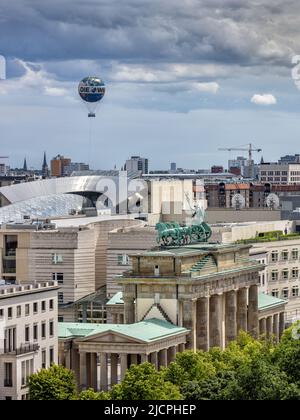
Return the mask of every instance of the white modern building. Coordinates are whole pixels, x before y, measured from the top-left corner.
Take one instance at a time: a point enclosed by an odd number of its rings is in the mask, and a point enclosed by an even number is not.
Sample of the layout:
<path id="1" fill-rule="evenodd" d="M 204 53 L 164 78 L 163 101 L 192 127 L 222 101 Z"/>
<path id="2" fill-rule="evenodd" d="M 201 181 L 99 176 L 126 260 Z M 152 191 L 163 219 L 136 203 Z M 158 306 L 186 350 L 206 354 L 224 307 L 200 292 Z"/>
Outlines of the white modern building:
<path id="1" fill-rule="evenodd" d="M 28 399 L 28 380 L 29 376 L 43 368 L 47 368 L 58 361 L 57 300 L 58 282 L 48 282 L 35 285 L 28 285 L 0 286 L 0 400 L 23 400 Z"/>
<path id="2" fill-rule="evenodd" d="M 270 163 L 267 163 L 259 165 L 259 181 L 264 182 L 270 182 L 273 184 L 300 184 L 300 164 L 288 164 Z"/>

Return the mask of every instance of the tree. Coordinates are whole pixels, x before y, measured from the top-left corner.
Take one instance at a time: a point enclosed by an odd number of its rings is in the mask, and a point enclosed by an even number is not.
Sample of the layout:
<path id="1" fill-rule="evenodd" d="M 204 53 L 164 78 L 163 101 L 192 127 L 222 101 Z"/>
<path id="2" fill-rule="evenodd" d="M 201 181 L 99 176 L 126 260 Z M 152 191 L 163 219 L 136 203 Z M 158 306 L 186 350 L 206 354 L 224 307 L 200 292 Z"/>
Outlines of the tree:
<path id="1" fill-rule="evenodd" d="M 110 398 L 110 393 L 108 392 L 96 392 L 92 389 L 87 389 L 89 390 L 82 391 L 80 394 L 78 399 L 81 400 L 109 400 Z"/>
<path id="2" fill-rule="evenodd" d="M 178 400 L 182 399 L 180 392 L 178 387 L 165 379 L 162 371 L 157 371 L 152 363 L 145 363 L 140 365 L 132 365 L 127 371 L 121 384 L 114 386 L 111 392 L 111 399 L 116 400 Z"/>
<path id="3" fill-rule="evenodd" d="M 291 381 L 295 382 L 300 387 L 300 322 L 297 322 L 292 326 L 284 332 L 280 342 L 276 347 L 274 354 L 274 361 L 279 367 L 282 370 L 287 374 Z"/>
<path id="4" fill-rule="evenodd" d="M 204 379 L 215 375 L 215 369 L 212 363 L 212 359 L 209 353 L 206 353 L 202 351 L 195 353 L 191 351 L 185 351 L 177 354 L 175 362 L 172 362 L 169 366 L 164 372 L 165 380 L 169 381 L 178 386 L 181 387 L 186 383 L 192 381 L 199 381 Z"/>
<path id="5" fill-rule="evenodd" d="M 29 381 L 29 392 L 31 400 L 70 400 L 76 398 L 76 387 L 74 373 L 71 371 L 61 366 L 53 365 L 48 369 L 43 369 L 38 372 L 30 376 Z"/>

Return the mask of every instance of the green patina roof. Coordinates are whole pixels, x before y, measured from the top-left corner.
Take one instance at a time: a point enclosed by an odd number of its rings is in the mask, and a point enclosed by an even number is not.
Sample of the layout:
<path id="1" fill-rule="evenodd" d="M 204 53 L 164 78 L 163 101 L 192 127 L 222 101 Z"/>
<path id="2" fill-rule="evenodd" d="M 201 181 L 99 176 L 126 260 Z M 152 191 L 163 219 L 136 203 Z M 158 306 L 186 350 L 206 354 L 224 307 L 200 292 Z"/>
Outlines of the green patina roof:
<path id="1" fill-rule="evenodd" d="M 142 256 L 170 256 L 177 257 L 175 256 L 195 255 L 199 255 L 199 251 L 205 253 L 225 249 L 235 248 L 239 245 L 233 244 L 209 243 L 200 243 L 198 244 L 194 244 L 186 245 L 178 247 L 160 248 L 150 250 L 135 255 Z"/>
<path id="2" fill-rule="evenodd" d="M 123 297 L 123 293 L 121 292 L 119 292 L 115 294 L 107 303 L 107 305 L 119 305 L 124 304 Z"/>
<path id="3" fill-rule="evenodd" d="M 287 301 L 282 299 L 271 296 L 263 293 L 259 293 L 258 296 L 258 307 L 260 311 L 263 310 L 269 309 L 274 307 L 282 305 L 287 303 Z"/>
<path id="4" fill-rule="evenodd" d="M 60 339 L 67 338 L 83 338 L 97 334 L 110 331 L 123 334 L 131 338 L 141 340 L 145 342 L 150 343 L 167 337 L 171 337 L 180 333 L 189 332 L 185 328 L 176 326 L 166 321 L 155 319 L 151 319 L 146 321 L 140 322 L 133 324 L 101 324 L 79 323 L 59 323 L 59 333 L 58 335 Z"/>

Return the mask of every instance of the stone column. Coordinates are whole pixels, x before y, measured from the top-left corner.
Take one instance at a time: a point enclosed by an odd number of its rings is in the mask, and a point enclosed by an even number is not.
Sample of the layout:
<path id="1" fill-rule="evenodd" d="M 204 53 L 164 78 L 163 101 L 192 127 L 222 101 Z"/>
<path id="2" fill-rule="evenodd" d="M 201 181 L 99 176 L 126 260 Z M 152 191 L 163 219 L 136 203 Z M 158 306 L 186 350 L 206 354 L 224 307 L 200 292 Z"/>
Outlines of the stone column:
<path id="1" fill-rule="evenodd" d="M 146 354 L 142 354 L 140 355 L 141 359 L 141 364 L 148 362 L 148 355 Z"/>
<path id="2" fill-rule="evenodd" d="M 209 297 L 205 297 L 197 300 L 197 305 L 196 312 L 197 316 L 196 323 L 196 348 L 201 349 L 205 351 L 209 351 Z"/>
<path id="3" fill-rule="evenodd" d="M 279 341 L 279 314 L 274 314 L 273 319 L 273 331 L 275 342 L 278 343 Z"/>
<path id="4" fill-rule="evenodd" d="M 71 369 L 71 350 L 69 349 L 65 351 L 65 362 L 64 366 L 68 369 Z"/>
<path id="5" fill-rule="evenodd" d="M 223 300 L 223 295 L 213 295 L 210 299 L 210 347 L 218 347 L 223 348 L 223 332 L 222 334 L 223 312 L 222 308 Z"/>
<path id="6" fill-rule="evenodd" d="M 79 353 L 80 361 L 80 389 L 83 390 L 87 388 L 87 356 L 85 352 L 81 352 Z"/>
<path id="7" fill-rule="evenodd" d="M 121 373 L 121 381 L 123 380 L 127 371 L 128 367 L 128 355 L 126 354 L 121 354 L 120 357 Z"/>
<path id="8" fill-rule="evenodd" d="M 66 367 L 66 359 L 65 361 L 66 353 L 67 351 L 63 349 L 60 349 L 58 353 L 58 360 L 59 364 L 65 367 Z"/>
<path id="9" fill-rule="evenodd" d="M 104 391 L 106 391 L 108 387 L 108 375 L 107 358 L 107 354 L 105 353 L 100 353 L 100 389 Z"/>
<path id="10" fill-rule="evenodd" d="M 228 292 L 225 295 L 225 341 L 226 347 L 230 342 L 235 340 L 237 336 L 237 295 L 235 290 Z"/>
<path id="11" fill-rule="evenodd" d="M 137 354 L 131 354 L 130 357 L 130 365 L 137 365 L 138 363 L 138 361 Z"/>
<path id="12" fill-rule="evenodd" d="M 91 369 L 90 375 L 91 381 L 89 385 L 90 385 L 96 392 L 98 388 L 97 381 L 98 377 L 97 372 L 97 353 L 91 353 L 90 358 L 90 371 Z"/>
<path id="13" fill-rule="evenodd" d="M 88 389 L 91 385 L 91 354 L 92 353 L 88 352 L 86 354 L 86 358 L 87 374 L 87 381 L 86 383 Z"/>
<path id="14" fill-rule="evenodd" d="M 111 386 L 116 385 L 118 382 L 118 354 L 112 353 L 111 356 Z"/>
<path id="15" fill-rule="evenodd" d="M 167 367 L 168 362 L 167 353 L 167 349 L 163 349 L 159 351 L 158 356 L 158 362 L 159 368 Z"/>
<path id="16" fill-rule="evenodd" d="M 186 344 L 184 343 L 182 343 L 178 345 L 178 352 L 184 352 L 186 348 Z"/>
<path id="17" fill-rule="evenodd" d="M 187 337 L 187 341 L 186 348 L 195 351 L 196 349 L 196 301 L 194 300 L 185 300 L 183 303 L 183 327 L 187 328 L 190 332 Z"/>
<path id="18" fill-rule="evenodd" d="M 252 285 L 249 289 L 249 293 L 248 314 L 248 330 L 251 335 L 255 338 L 259 337 L 258 336 L 258 286 L 256 285 Z"/>
<path id="19" fill-rule="evenodd" d="M 247 332 L 247 303 L 248 289 L 246 288 L 242 288 L 237 291 L 237 332 L 242 331 L 240 330 Z"/>
<path id="20" fill-rule="evenodd" d="M 279 316 L 279 337 L 280 339 L 285 329 L 285 313 L 283 312 L 281 312 Z"/>
<path id="21" fill-rule="evenodd" d="M 135 307 L 134 298 L 124 298 L 124 318 L 125 324 L 131 324 L 135 323 Z"/>
<path id="22" fill-rule="evenodd" d="M 266 334 L 266 318 L 262 318 L 259 322 L 259 334 L 260 336 L 264 336 L 265 338 Z"/>
<path id="23" fill-rule="evenodd" d="M 113 324 L 118 324 L 118 314 L 114 313 L 112 314 L 113 320 Z"/>
<path id="24" fill-rule="evenodd" d="M 176 346 L 173 346 L 168 349 L 168 364 L 169 364 L 174 361 L 175 361 L 176 357 Z"/>
<path id="25" fill-rule="evenodd" d="M 267 338 L 271 338 L 273 331 L 273 325 L 272 327 L 273 322 L 271 321 L 273 321 L 272 316 L 268 316 L 270 317 L 267 317 L 266 324 L 266 334 Z"/>
<path id="26" fill-rule="evenodd" d="M 156 369 L 158 369 L 158 353 L 156 350 L 154 353 L 153 351 L 150 355 L 150 359 L 151 363 L 155 366 Z"/>
<path id="27" fill-rule="evenodd" d="M 78 390 L 79 392 L 80 390 L 80 354 L 78 350 L 78 349 L 73 348 L 71 351 L 71 360 L 72 370 L 74 371 L 75 375 L 76 382 Z"/>

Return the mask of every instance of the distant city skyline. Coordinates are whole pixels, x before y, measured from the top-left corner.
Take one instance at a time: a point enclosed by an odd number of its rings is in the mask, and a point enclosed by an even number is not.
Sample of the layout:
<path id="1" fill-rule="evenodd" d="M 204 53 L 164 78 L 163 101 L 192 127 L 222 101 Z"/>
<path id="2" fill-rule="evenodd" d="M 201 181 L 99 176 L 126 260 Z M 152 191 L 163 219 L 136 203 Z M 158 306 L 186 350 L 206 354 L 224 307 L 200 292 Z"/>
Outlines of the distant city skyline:
<path id="1" fill-rule="evenodd" d="M 44 149 L 50 159 L 59 153 L 71 156 L 74 161 L 90 163 L 92 168 L 108 169 L 116 166 L 120 168 L 129 156 L 136 154 L 149 158 L 151 169 L 167 168 L 173 160 L 180 167 L 197 169 L 226 164 L 228 159 L 237 155 L 218 151 L 218 147 L 238 146 L 251 142 L 257 147 L 262 148 L 267 160 L 277 160 L 281 155 L 297 153 L 300 125 L 299 121 L 300 93 L 291 75 L 293 55 L 300 55 L 299 6 L 298 1 L 261 0 L 259 7 L 255 1 L 230 0 L 142 1 L 91 0 L 87 2 L 76 0 L 54 0 L 49 3 L 38 4 L 35 0 L 17 0 L 1 6 L 0 54 L 6 58 L 8 80 L 0 80 L 0 102 L 1 154 L 11 156 L 10 166 L 21 166 L 26 155 L 28 167 L 41 167 Z M 77 83 L 86 75 L 100 75 L 107 85 L 107 93 L 97 112 L 97 119 L 89 122 L 84 108 L 77 95 Z M 93 125 L 91 140 L 89 134 L 89 123 Z"/>

